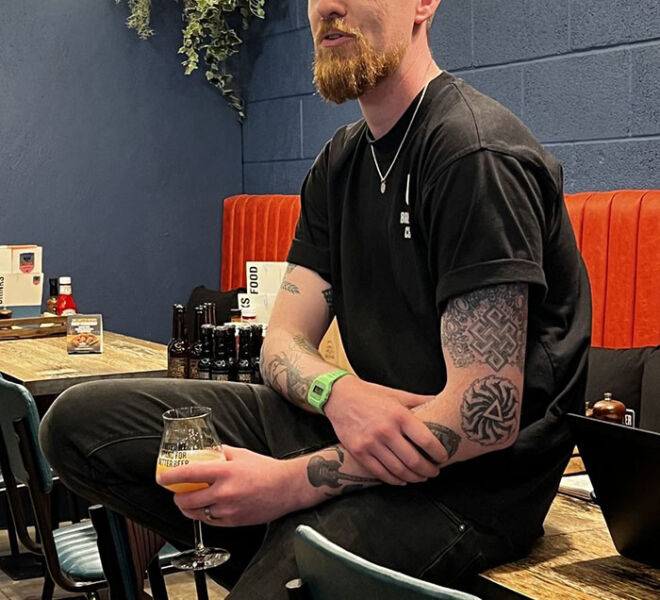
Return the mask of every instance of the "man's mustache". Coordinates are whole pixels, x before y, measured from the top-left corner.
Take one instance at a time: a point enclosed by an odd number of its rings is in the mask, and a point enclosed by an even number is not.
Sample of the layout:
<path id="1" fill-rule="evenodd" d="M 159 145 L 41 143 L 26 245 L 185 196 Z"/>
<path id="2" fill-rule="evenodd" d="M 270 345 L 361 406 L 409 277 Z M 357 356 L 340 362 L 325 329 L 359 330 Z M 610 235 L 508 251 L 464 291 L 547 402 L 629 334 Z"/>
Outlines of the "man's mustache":
<path id="1" fill-rule="evenodd" d="M 340 18 L 329 21 L 322 21 L 316 34 L 316 44 L 320 45 L 325 37 L 330 33 L 338 33 L 349 36 L 357 37 L 361 37 L 361 34 L 359 30 L 352 28 L 346 24 L 344 18 Z"/>

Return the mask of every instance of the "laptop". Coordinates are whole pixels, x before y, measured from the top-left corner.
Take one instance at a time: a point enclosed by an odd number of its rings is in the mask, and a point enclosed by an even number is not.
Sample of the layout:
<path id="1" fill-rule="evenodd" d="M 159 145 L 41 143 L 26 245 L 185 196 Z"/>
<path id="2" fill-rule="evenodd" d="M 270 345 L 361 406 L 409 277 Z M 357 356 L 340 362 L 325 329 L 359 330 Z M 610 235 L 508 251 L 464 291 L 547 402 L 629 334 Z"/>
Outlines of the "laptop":
<path id="1" fill-rule="evenodd" d="M 593 486 L 597 502 L 601 509 L 616 549 L 621 555 L 660 568 L 660 433 L 629 427 L 569 413 L 568 420 Z"/>

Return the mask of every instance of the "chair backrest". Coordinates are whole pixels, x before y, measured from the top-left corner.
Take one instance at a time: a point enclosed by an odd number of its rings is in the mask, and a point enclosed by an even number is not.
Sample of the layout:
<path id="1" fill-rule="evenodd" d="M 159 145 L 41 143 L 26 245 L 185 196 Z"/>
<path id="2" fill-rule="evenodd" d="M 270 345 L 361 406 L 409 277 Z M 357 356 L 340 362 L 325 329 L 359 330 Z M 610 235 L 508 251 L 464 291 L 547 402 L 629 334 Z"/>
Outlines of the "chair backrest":
<path id="1" fill-rule="evenodd" d="M 30 393 L 24 386 L 10 382 L 0 377 L 0 427 L 8 458 L 10 468 L 15 479 L 27 485 L 31 483 L 37 486 L 42 493 L 47 494 L 52 490 L 53 482 L 51 471 L 39 445 L 38 438 L 39 417 L 34 399 Z M 32 456 L 36 469 L 32 470 L 26 465 L 21 452 L 21 441 L 24 445 L 24 451 Z M 16 427 L 21 428 L 25 435 L 23 440 L 19 440 Z"/>
<path id="2" fill-rule="evenodd" d="M 223 291 L 246 286 L 245 261 L 285 261 L 292 238 L 300 210 L 300 197 L 295 195 L 240 195 L 226 198 L 223 205 L 221 288 Z"/>
<path id="3" fill-rule="evenodd" d="M 577 241 L 589 274 L 592 291 L 593 314 L 592 325 L 592 345 L 598 347 L 624 348 L 660 345 L 660 190 L 621 190 L 609 192 L 588 192 L 566 196 L 566 203 Z"/>
<path id="4" fill-rule="evenodd" d="M 365 598 L 383 600 L 423 600 L 430 599 L 455 600 L 480 600 L 475 596 L 420 580 L 377 565 L 353 554 L 330 541 L 310 527 L 301 524 L 297 529 L 294 541 L 296 560 L 300 576 L 308 590 L 312 600 L 361 600 Z"/>

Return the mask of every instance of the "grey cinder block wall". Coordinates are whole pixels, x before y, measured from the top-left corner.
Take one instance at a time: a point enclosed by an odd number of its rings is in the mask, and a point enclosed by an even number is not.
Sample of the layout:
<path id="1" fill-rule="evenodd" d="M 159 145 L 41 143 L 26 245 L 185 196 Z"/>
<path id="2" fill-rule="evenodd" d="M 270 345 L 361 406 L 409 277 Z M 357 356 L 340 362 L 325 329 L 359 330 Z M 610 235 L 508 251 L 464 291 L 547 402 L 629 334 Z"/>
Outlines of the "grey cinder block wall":
<path id="1" fill-rule="evenodd" d="M 439 64 L 501 102 L 521 119 L 564 164 L 566 192 L 613 189 L 660 187 L 660 2 L 656 0 L 443 0 L 434 22 L 431 38 L 435 58 Z M 274 0 L 269 3 L 269 19 L 257 27 L 248 45 L 243 71 L 249 117 L 243 129 L 243 183 L 245 193 L 296 193 L 314 157 L 338 126 L 360 117 L 356 102 L 337 107 L 323 102 L 315 93 L 311 81 L 312 41 L 308 30 L 305 0 Z"/>

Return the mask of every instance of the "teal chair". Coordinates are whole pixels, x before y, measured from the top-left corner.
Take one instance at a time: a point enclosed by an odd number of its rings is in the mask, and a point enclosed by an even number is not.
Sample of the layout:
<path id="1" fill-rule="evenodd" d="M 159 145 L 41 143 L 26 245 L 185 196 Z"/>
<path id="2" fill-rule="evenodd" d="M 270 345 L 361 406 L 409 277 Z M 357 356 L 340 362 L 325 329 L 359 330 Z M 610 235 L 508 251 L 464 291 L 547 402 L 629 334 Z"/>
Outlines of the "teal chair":
<path id="1" fill-rule="evenodd" d="M 109 551 L 100 552 L 97 532 L 92 522 L 88 521 L 54 529 L 51 514 L 51 494 L 53 487 L 53 476 L 38 443 L 39 418 L 34 400 L 25 387 L 0 378 L 0 465 L 7 489 L 10 508 L 14 517 L 22 515 L 18 486 L 22 483 L 27 487 L 39 541 L 31 539 L 26 529 L 17 533 L 28 550 L 43 555 L 47 568 L 41 600 L 51 600 L 55 583 L 68 592 L 86 595 L 90 599 L 98 598 L 98 590 L 108 587 L 108 580 L 104 572 L 104 564 L 110 564 L 110 559 L 115 560 L 114 581 L 124 591 L 113 595 L 113 599 L 135 600 L 139 598 L 137 578 L 130 576 L 130 560 L 119 553 L 117 529 L 118 516 L 110 516 L 111 525 L 107 536 Z M 178 551 L 167 544 L 161 551 L 156 564 L 166 564 Z M 98 511 L 94 519 L 100 519 Z M 149 575 L 156 571 L 150 568 Z M 155 581 L 157 589 L 162 587 Z M 19 517 L 15 522 L 25 520 Z"/>
<path id="2" fill-rule="evenodd" d="M 480 600 L 475 596 L 427 582 L 372 563 L 333 543 L 310 527 L 300 524 L 295 533 L 294 548 L 300 579 L 291 581 L 286 584 L 291 600 L 426 600 L 430 599 L 449 600 Z"/>

